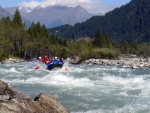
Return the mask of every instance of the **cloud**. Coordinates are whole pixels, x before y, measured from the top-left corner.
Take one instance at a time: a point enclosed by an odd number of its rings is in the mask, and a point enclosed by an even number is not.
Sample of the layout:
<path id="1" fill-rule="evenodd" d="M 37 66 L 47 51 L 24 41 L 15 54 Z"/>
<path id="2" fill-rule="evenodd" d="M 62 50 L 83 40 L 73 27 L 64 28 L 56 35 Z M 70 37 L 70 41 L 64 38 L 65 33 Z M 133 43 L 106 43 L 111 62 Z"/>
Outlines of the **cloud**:
<path id="1" fill-rule="evenodd" d="M 35 1 L 31 1 L 29 2 L 23 2 L 19 3 L 19 6 L 24 7 L 28 7 L 32 9 L 36 7 L 42 3 L 40 2 Z"/>
<path id="2" fill-rule="evenodd" d="M 100 7 L 101 3 L 102 2 L 95 2 L 92 0 L 45 0 L 42 2 L 34 1 L 26 2 L 22 2 L 18 5 L 22 7 L 27 7 L 32 9 L 36 7 L 41 4 L 46 5 L 44 6 L 48 6 L 52 5 L 50 6 L 59 5 L 73 7 L 77 6 L 78 5 L 79 5 L 84 8 L 89 12 L 91 13 L 95 13 L 95 10 L 99 9 L 96 7 Z"/>
<path id="3" fill-rule="evenodd" d="M 28 7 L 32 9 L 36 7 L 41 4 L 45 5 L 46 6 L 62 5 L 63 6 L 73 7 L 79 5 L 85 9 L 90 13 L 103 13 L 103 14 L 115 8 L 116 7 L 120 6 L 122 4 L 111 3 L 113 4 L 108 4 L 103 2 L 103 0 L 45 0 L 41 2 L 35 1 L 36 0 L 28 2 L 23 2 L 19 4 L 19 6 L 24 7 Z"/>
<path id="4" fill-rule="evenodd" d="M 92 1 L 90 0 L 46 0 L 42 2 L 42 4 L 47 5 L 47 4 L 52 5 L 57 5 L 70 6 L 70 7 L 73 6 L 80 5 L 84 3 L 89 3 Z"/>

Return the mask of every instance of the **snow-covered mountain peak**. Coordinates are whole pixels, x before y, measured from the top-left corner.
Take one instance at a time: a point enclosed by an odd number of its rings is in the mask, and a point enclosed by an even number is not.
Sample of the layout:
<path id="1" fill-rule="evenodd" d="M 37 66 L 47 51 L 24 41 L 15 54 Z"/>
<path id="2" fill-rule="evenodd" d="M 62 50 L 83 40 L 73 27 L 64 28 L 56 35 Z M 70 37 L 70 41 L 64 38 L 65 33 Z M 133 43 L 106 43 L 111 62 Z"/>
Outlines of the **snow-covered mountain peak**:
<path id="1" fill-rule="evenodd" d="M 22 11 L 28 13 L 29 13 L 33 10 L 29 7 L 21 7 L 21 5 L 18 9 L 20 10 L 18 11 Z"/>
<path id="2" fill-rule="evenodd" d="M 40 6 L 36 6 L 39 8 L 46 8 L 47 6 L 43 4 L 38 5 Z"/>
<path id="3" fill-rule="evenodd" d="M 48 27 L 54 27 L 66 24 L 68 24 L 75 25 L 73 24 L 81 22 L 85 21 L 91 17 L 92 15 L 88 13 L 85 9 L 80 6 L 79 5 L 74 7 L 70 7 L 55 5 L 54 6 L 51 4 L 41 4 L 36 7 L 18 7 L 19 11 L 23 18 L 32 22 L 36 22 L 40 21 L 41 24 L 45 24 L 47 28 Z M 12 8 L 8 8 L 6 9 L 10 14 L 14 14 L 17 7 Z"/>

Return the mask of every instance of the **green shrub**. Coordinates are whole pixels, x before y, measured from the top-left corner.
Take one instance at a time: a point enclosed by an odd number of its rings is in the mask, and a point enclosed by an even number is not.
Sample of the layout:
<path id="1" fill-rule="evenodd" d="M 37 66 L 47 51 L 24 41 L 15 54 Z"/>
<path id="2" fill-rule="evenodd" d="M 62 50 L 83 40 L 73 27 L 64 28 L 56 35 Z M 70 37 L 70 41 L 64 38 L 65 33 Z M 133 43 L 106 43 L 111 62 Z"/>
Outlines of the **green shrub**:
<path id="1" fill-rule="evenodd" d="M 8 59 L 8 54 L 3 53 L 3 54 L 0 55 L 0 61 L 2 61 L 6 59 L 7 57 Z"/>
<path id="2" fill-rule="evenodd" d="M 106 59 L 112 59 L 118 57 L 119 54 L 118 51 L 109 49 L 107 48 L 97 48 L 93 50 L 91 56 L 93 58 L 106 58 L 104 59 L 108 58 Z"/>
<path id="3" fill-rule="evenodd" d="M 79 53 L 80 61 L 81 62 L 90 58 L 90 50 L 89 50 L 85 49 L 87 50 L 82 51 Z"/>

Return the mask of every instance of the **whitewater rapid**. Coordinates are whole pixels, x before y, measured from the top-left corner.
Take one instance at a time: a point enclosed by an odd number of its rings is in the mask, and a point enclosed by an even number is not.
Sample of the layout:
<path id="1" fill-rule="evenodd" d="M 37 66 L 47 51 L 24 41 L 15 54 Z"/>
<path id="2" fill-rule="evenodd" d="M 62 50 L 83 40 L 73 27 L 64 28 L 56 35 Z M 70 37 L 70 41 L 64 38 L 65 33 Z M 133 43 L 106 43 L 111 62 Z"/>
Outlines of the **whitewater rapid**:
<path id="1" fill-rule="evenodd" d="M 89 65 L 72 65 L 66 64 L 62 69 L 51 71 L 45 69 L 41 67 L 39 70 L 33 70 L 31 62 L 23 62 L 25 63 L 7 64 L 0 64 L 0 79 L 6 82 L 10 82 L 16 89 L 20 90 L 28 95 L 33 98 L 39 94 L 39 93 L 44 92 L 54 96 L 72 113 L 149 113 L 150 109 L 150 70 L 139 69 L 135 69 L 123 68 L 115 66 L 111 66 Z M 65 71 L 67 67 L 68 71 Z"/>

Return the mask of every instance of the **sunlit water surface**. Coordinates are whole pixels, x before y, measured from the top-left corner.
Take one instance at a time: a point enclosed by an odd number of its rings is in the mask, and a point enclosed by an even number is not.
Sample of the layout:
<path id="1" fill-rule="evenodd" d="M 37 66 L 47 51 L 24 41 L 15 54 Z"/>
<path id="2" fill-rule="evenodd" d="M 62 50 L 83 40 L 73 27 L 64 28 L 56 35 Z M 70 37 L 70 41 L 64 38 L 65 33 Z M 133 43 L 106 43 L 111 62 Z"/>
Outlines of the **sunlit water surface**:
<path id="1" fill-rule="evenodd" d="M 32 62 L 23 62 L 25 63 L 7 64 L 0 64 L 0 79 L 6 82 L 10 82 L 12 86 L 28 95 L 33 98 L 39 94 L 39 93 L 44 92 L 54 96 L 72 113 L 150 113 L 150 70 L 138 69 L 127 69 L 119 67 L 113 66 L 88 65 L 70 65 L 66 64 L 62 69 L 51 71 L 41 68 L 37 70 L 32 69 Z M 65 70 L 67 67 L 68 71 Z"/>

